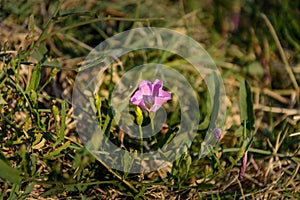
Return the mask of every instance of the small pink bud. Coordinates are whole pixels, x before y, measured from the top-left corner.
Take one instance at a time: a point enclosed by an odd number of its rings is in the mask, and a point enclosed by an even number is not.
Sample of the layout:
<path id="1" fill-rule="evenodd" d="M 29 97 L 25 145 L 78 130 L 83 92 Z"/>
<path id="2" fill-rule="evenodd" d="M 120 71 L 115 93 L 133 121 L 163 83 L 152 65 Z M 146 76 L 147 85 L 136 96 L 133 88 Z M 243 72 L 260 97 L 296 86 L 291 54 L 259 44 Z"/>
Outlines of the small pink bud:
<path id="1" fill-rule="evenodd" d="M 247 162 L 247 157 L 248 151 L 246 151 L 242 159 L 242 163 L 239 174 L 239 178 L 240 180 L 243 179 L 243 178 L 245 174 Z"/>
<path id="2" fill-rule="evenodd" d="M 214 137 L 218 140 L 216 141 L 220 141 L 222 133 L 221 129 L 217 128 L 214 128 L 213 131 Z"/>

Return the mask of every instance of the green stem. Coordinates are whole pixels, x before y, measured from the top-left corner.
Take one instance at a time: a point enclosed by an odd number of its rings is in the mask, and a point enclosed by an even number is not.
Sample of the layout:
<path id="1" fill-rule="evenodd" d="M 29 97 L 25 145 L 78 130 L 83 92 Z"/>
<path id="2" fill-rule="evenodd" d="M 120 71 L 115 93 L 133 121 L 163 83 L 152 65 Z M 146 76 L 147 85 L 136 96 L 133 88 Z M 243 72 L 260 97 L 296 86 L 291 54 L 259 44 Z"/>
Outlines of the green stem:
<path id="1" fill-rule="evenodd" d="M 154 128 L 154 120 L 155 114 L 156 113 L 152 112 L 150 113 L 149 114 L 151 123 L 152 135 L 154 139 L 155 143 L 157 143 L 157 140 L 155 136 L 153 135 L 155 135 Z"/>
<path id="2" fill-rule="evenodd" d="M 140 124 L 139 126 L 140 140 L 140 144 L 141 148 L 140 146 L 141 150 L 141 153 L 143 153 L 143 134 L 142 127 Z"/>
<path id="3" fill-rule="evenodd" d="M 155 112 L 150 112 L 149 115 L 151 122 L 152 134 L 154 134 L 154 122 Z"/>
<path id="4" fill-rule="evenodd" d="M 151 125 L 152 133 L 154 136 L 154 122 L 152 118 L 151 119 Z"/>

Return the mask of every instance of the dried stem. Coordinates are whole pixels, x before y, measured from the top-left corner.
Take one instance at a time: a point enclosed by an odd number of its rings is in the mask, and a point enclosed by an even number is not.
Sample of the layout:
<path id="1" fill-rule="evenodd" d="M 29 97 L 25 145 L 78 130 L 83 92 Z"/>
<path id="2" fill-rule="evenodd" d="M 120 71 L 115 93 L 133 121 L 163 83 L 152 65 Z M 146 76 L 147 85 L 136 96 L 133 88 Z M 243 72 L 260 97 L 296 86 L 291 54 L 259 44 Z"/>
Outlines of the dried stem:
<path id="1" fill-rule="evenodd" d="M 294 88 L 298 91 L 299 91 L 299 87 L 295 77 L 291 68 L 288 62 L 285 54 L 282 47 L 278 37 L 271 23 L 265 14 L 261 14 L 261 16 L 265 22 L 271 33 L 273 38 L 274 39 L 278 49 L 281 57 L 284 64 L 284 66 L 293 84 Z"/>

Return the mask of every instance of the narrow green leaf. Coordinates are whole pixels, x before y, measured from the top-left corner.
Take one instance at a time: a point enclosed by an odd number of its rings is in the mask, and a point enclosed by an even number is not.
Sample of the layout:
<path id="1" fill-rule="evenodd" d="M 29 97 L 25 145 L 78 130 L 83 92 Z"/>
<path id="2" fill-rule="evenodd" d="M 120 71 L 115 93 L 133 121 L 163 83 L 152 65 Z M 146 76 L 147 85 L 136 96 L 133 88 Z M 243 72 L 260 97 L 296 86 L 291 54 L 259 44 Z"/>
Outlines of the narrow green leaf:
<path id="1" fill-rule="evenodd" d="M 34 58 L 39 62 L 42 63 L 46 60 L 45 57 L 45 55 L 48 51 L 46 47 L 46 44 L 44 43 L 42 44 L 37 48 L 35 49 L 31 55 Z"/>
<path id="2" fill-rule="evenodd" d="M 211 129 L 218 127 L 223 123 L 225 119 L 224 114 L 219 111 L 225 106 L 223 101 L 224 99 L 224 95 L 222 91 L 222 86 L 220 81 L 221 77 L 215 72 L 214 72 L 210 74 L 207 81 L 207 85 L 209 94 L 209 98 L 210 98 L 208 102 L 210 102 L 207 107 L 209 108 L 207 109 L 211 109 L 210 124 L 211 125 L 209 125 Z M 223 111 L 226 112 L 226 110 Z"/>
<path id="3" fill-rule="evenodd" d="M 59 71 L 58 69 L 54 68 L 53 68 L 50 73 L 50 75 L 48 79 L 47 79 L 43 85 L 43 86 L 40 87 L 38 93 L 39 93 L 53 80 L 53 76 L 54 78 Z M 40 65 L 43 67 L 44 65 L 45 64 Z"/>
<path id="4" fill-rule="evenodd" d="M 122 160 L 123 168 L 123 169 L 125 173 L 124 172 L 124 177 L 122 178 L 126 179 L 128 174 L 127 171 L 128 173 L 131 169 L 134 162 L 134 158 L 131 157 L 128 151 L 125 151 L 124 154 L 124 156 Z"/>
<path id="5" fill-rule="evenodd" d="M 52 59 L 50 60 L 46 60 L 40 65 L 42 66 L 56 68 L 62 67 L 61 66 L 58 60 L 56 59 Z"/>
<path id="6" fill-rule="evenodd" d="M 29 23 L 28 27 L 30 34 L 31 32 L 31 36 L 33 39 L 35 31 L 34 29 L 35 27 L 34 14 L 31 14 L 29 18 Z"/>
<path id="7" fill-rule="evenodd" d="M 41 197 L 45 197 L 54 196 L 61 193 L 65 190 L 64 186 L 61 184 L 57 184 L 55 187 L 48 190 L 41 194 Z"/>
<path id="8" fill-rule="evenodd" d="M 246 139 L 244 141 L 243 139 L 242 146 L 241 145 L 240 149 L 237 153 L 237 160 L 240 160 L 244 155 L 248 145 L 249 141 Z"/>
<path id="9" fill-rule="evenodd" d="M 0 94 L 0 106 L 2 104 L 6 104 L 7 103 L 2 96 L 2 94 Z"/>
<path id="10" fill-rule="evenodd" d="M 55 157 L 61 153 L 61 151 L 65 150 L 66 149 L 70 146 L 70 141 L 67 141 L 66 143 L 59 147 L 55 150 L 49 153 L 47 157 L 49 157 L 51 159 L 55 158 Z"/>
<path id="11" fill-rule="evenodd" d="M 247 129 L 249 130 L 253 130 L 254 128 L 254 122 L 255 118 L 254 117 L 253 106 L 251 90 L 249 85 L 246 80 L 242 80 L 240 84 L 239 97 L 240 116 L 240 119 L 242 123 L 244 123 L 246 122 Z"/>
<path id="12" fill-rule="evenodd" d="M 41 76 L 40 69 L 40 65 L 36 65 L 32 73 L 31 79 L 27 89 L 27 92 L 33 91 L 37 91 L 37 89 L 39 85 Z"/>
<path id="13" fill-rule="evenodd" d="M 59 136 L 58 122 L 59 120 L 59 111 L 57 106 L 53 105 L 51 109 L 55 123 L 55 129 L 57 136 L 58 138 Z"/>
<path id="14" fill-rule="evenodd" d="M 64 139 L 64 135 L 66 123 L 66 102 L 64 101 L 62 101 L 61 106 L 61 120 L 60 133 L 59 137 L 62 142 Z"/>
<path id="15" fill-rule="evenodd" d="M 31 89 L 29 92 L 30 99 L 31 99 L 34 105 L 36 105 L 38 98 L 37 92 L 36 91 Z"/>
<path id="16" fill-rule="evenodd" d="M 99 123 L 99 127 L 101 128 L 102 122 L 101 105 L 101 100 L 99 94 L 96 93 L 95 96 L 95 104 L 97 111 Z"/>
<path id="17" fill-rule="evenodd" d="M 7 163 L 0 159 L 0 177 L 5 180 L 10 181 L 8 182 L 19 184 L 21 183 L 21 179 L 20 172 L 16 169 L 12 167 Z"/>
<path id="18" fill-rule="evenodd" d="M 14 183 L 10 192 L 9 200 L 10 198 L 10 200 L 13 199 L 17 199 L 17 192 L 18 192 L 20 188 L 20 184 L 18 183 Z"/>
<path id="19" fill-rule="evenodd" d="M 34 146 L 38 144 L 38 142 L 39 144 L 43 136 L 41 133 L 39 133 L 35 135 L 35 140 L 32 144 L 32 146 Z"/>
<path id="20" fill-rule="evenodd" d="M 28 196 L 33 190 L 36 183 L 37 182 L 32 182 L 30 183 L 26 186 L 26 187 L 24 192 L 21 197 L 21 199 L 26 199 Z"/>

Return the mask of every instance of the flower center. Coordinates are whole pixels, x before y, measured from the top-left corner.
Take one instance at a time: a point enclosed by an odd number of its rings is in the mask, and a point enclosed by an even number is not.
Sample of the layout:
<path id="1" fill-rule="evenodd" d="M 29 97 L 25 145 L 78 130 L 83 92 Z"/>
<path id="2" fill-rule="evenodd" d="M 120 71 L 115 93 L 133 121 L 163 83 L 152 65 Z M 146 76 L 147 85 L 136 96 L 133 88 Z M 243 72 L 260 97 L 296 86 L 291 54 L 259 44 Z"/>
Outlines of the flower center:
<path id="1" fill-rule="evenodd" d="M 150 95 L 143 95 L 143 99 L 146 107 L 149 109 L 154 105 L 154 96 Z"/>

